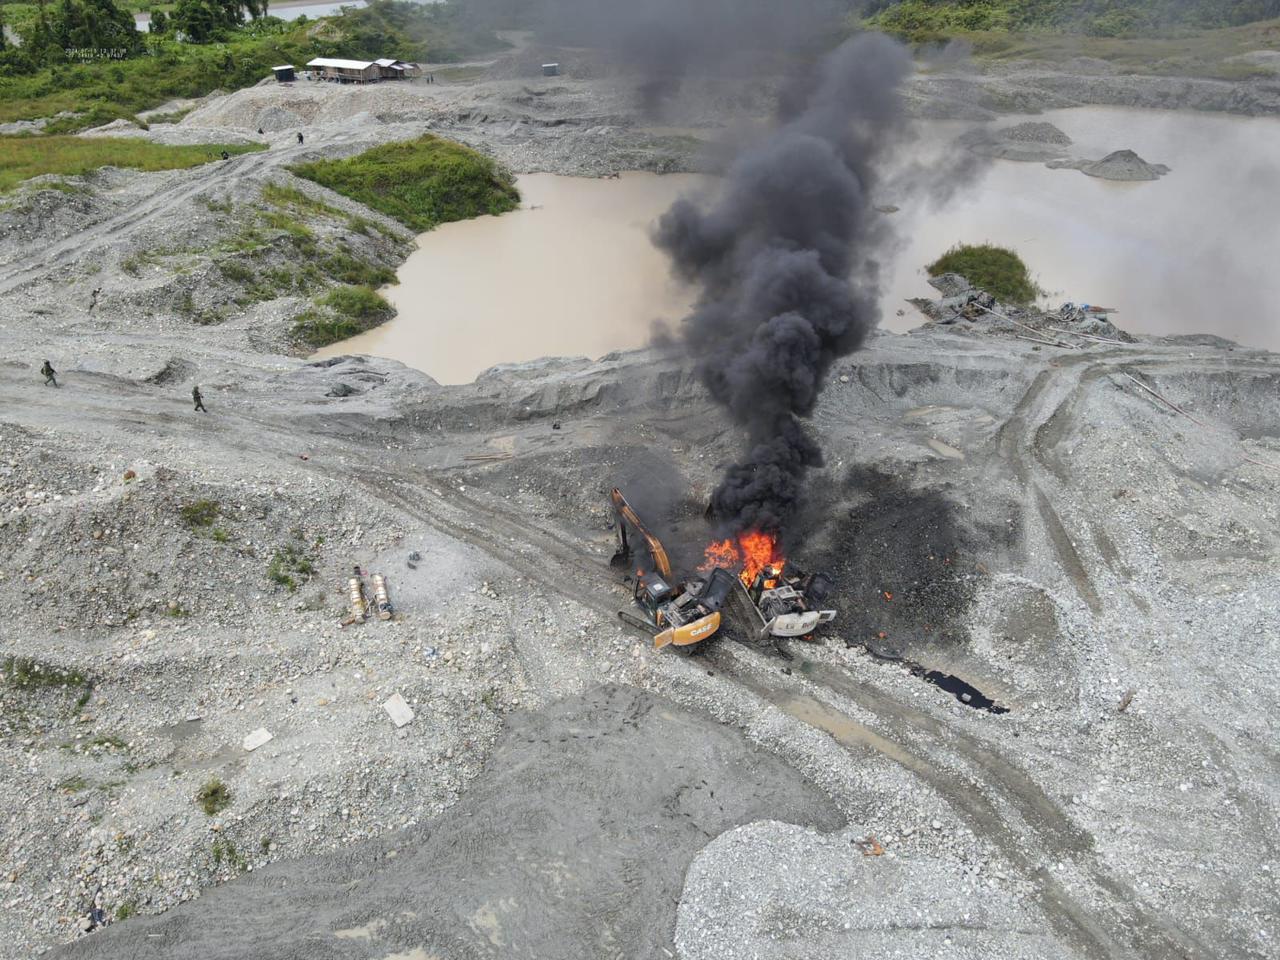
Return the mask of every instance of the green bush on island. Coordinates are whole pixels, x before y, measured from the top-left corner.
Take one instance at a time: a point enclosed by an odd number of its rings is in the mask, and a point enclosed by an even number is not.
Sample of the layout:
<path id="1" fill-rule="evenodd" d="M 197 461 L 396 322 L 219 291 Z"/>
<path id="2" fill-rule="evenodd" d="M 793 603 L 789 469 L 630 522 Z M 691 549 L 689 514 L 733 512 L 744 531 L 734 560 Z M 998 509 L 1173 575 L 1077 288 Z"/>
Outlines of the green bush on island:
<path id="1" fill-rule="evenodd" d="M 520 198 L 511 174 L 491 159 L 463 145 L 426 134 L 418 139 L 382 145 L 348 159 L 315 161 L 290 167 L 291 171 L 387 215 L 421 233 L 441 224 L 488 214 L 499 214 L 516 208 Z"/>
<path id="2" fill-rule="evenodd" d="M 989 244 L 977 245 L 960 245 L 953 247 L 936 261 L 928 265 L 927 270 L 931 278 L 947 273 L 959 274 L 976 287 L 988 292 L 1005 302 L 1021 304 L 1033 301 L 1041 291 L 1031 279 L 1028 268 L 1015 251 Z"/>

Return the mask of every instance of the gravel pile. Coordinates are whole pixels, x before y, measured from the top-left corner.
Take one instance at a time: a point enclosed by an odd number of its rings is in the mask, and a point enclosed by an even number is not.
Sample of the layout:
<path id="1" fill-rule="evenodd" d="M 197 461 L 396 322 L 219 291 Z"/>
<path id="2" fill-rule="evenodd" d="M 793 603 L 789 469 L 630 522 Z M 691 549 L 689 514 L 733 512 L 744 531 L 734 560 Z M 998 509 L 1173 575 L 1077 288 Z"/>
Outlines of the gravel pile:
<path id="1" fill-rule="evenodd" d="M 1126 182 L 1148 181 L 1156 180 L 1170 172 L 1170 168 L 1161 164 L 1150 164 L 1131 150 L 1118 150 L 1097 161 L 1080 160 L 1062 161 L 1052 161 L 1045 164 L 1052 169 L 1075 169 L 1095 178 Z"/>

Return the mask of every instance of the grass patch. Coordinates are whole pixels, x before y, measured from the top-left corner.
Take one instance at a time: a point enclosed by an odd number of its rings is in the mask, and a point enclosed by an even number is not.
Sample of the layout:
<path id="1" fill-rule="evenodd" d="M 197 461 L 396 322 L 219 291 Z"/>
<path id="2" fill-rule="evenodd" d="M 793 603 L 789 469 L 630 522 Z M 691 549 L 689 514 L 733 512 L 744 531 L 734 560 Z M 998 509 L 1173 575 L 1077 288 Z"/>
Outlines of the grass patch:
<path id="1" fill-rule="evenodd" d="M 182 506 L 179 511 L 183 520 L 190 528 L 204 528 L 212 526 L 220 515 L 220 502 L 211 500 L 201 499 Z"/>
<path id="2" fill-rule="evenodd" d="M 0 663 L 0 675 L 9 685 L 19 689 L 56 688 L 87 686 L 88 681 L 85 675 L 76 669 L 59 667 L 29 658 L 14 656 L 6 656 Z"/>
<path id="3" fill-rule="evenodd" d="M 955 246 L 926 268 L 931 278 L 946 273 L 955 273 L 964 277 L 973 285 L 994 295 L 1001 301 L 1021 304 L 1032 302 L 1041 291 L 1030 278 L 1027 266 L 1014 251 L 988 244 Z"/>
<path id="4" fill-rule="evenodd" d="M 248 866 L 247 859 L 236 849 L 235 844 L 228 840 L 214 840 L 212 847 L 212 854 L 215 866 L 219 866 L 225 861 L 230 865 L 242 872 L 246 870 Z"/>
<path id="5" fill-rule="evenodd" d="M 121 922 L 130 919 L 138 914 L 138 907 L 136 901 L 128 901 L 119 905 L 114 912 L 115 920 Z"/>
<path id="6" fill-rule="evenodd" d="M 214 542 L 224 544 L 230 542 L 231 538 L 230 534 L 225 528 L 217 527 L 212 530 L 210 536 Z"/>
<path id="7" fill-rule="evenodd" d="M 372 265 L 343 250 L 326 258 L 321 265 L 323 272 L 329 276 L 345 284 L 366 288 L 372 288 L 398 282 L 394 271 L 386 267 Z"/>
<path id="8" fill-rule="evenodd" d="M 233 154 L 241 154 L 266 148 L 259 145 L 218 145 L 166 146 L 135 138 L 90 138 L 44 135 L 40 136 L 0 136 L 0 193 L 9 192 L 26 179 L 43 174 L 70 176 L 84 175 L 107 165 L 150 171 L 190 168 L 211 161 L 224 149 Z"/>
<path id="9" fill-rule="evenodd" d="M 295 317 L 291 333 L 294 339 L 311 348 L 318 348 L 353 337 L 367 329 L 350 319 L 336 317 L 314 310 L 307 310 Z"/>
<path id="10" fill-rule="evenodd" d="M 59 783 L 59 788 L 65 792 L 70 793 L 76 793 L 81 792 L 88 788 L 91 784 L 83 777 L 77 775 L 64 780 Z"/>
<path id="11" fill-rule="evenodd" d="M 295 217 L 285 212 L 277 210 L 263 212 L 262 217 L 263 221 L 271 227 L 285 232 L 296 241 L 310 243 L 314 241 L 314 234 L 311 229 Z"/>
<path id="12" fill-rule="evenodd" d="M 319 303 L 331 309 L 339 315 L 355 321 L 372 325 L 376 322 L 387 318 L 393 313 L 393 309 L 387 301 L 375 291 L 367 287 L 359 286 L 341 286 L 332 290 L 320 299 Z"/>
<path id="13" fill-rule="evenodd" d="M 218 268 L 223 277 L 234 282 L 243 283 L 250 283 L 254 278 L 254 271 L 245 265 L 237 261 L 223 261 L 218 264 Z"/>
<path id="14" fill-rule="evenodd" d="M 344 286 L 333 289 L 318 301 L 320 309 L 312 308 L 295 317 L 291 333 L 294 339 L 307 346 L 316 348 L 350 338 L 370 329 L 391 316 L 394 311 L 390 304 L 374 290 L 361 286 Z"/>
<path id="15" fill-rule="evenodd" d="M 149 115 L 146 122 L 150 125 L 163 124 L 176 124 L 195 109 L 194 107 L 186 108 L 166 113 Z"/>
<path id="16" fill-rule="evenodd" d="M 275 551 L 267 569 L 267 578 L 273 583 L 285 588 L 291 593 L 296 591 L 299 586 L 309 581 L 315 572 L 314 563 L 301 546 L 290 544 Z"/>
<path id="17" fill-rule="evenodd" d="M 492 160 L 463 145 L 426 134 L 415 140 L 381 145 L 349 159 L 316 161 L 290 167 L 293 173 L 320 184 L 391 217 L 420 233 L 442 224 L 488 214 L 499 214 L 516 208 L 520 198 L 511 174 Z"/>
<path id="18" fill-rule="evenodd" d="M 268 184 L 263 187 L 262 193 L 264 200 L 275 206 L 283 208 L 293 208 L 317 215 L 321 215 L 339 218 L 345 216 L 342 212 L 328 204 L 310 197 L 298 189 L 274 184 Z"/>
<path id="19" fill-rule="evenodd" d="M 231 805 L 233 798 L 229 789 L 224 782 L 215 777 L 203 784 L 196 794 L 195 798 L 196 802 L 206 815 L 213 816 Z"/>

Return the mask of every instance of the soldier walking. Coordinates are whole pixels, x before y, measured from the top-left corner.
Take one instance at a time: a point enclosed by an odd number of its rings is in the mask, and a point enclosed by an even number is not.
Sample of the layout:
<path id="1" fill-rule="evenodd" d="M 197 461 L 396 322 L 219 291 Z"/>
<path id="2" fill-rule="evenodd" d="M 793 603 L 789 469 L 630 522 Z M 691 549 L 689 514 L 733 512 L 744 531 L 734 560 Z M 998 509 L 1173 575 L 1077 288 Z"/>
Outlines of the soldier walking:
<path id="1" fill-rule="evenodd" d="M 55 376 L 56 372 L 48 359 L 45 359 L 40 372 L 45 378 L 45 385 L 49 385 L 58 386 Z"/>
<path id="2" fill-rule="evenodd" d="M 91 296 L 91 300 L 88 313 L 92 313 L 97 306 L 100 293 L 101 293 L 101 288 L 96 288 L 92 290 Z"/>
<path id="3" fill-rule="evenodd" d="M 194 404 L 194 412 L 207 412 L 202 400 L 202 395 L 198 385 L 194 385 L 192 391 L 192 397 Z"/>
<path id="4" fill-rule="evenodd" d="M 304 143 L 304 135 L 300 130 L 297 134 L 297 142 L 300 146 Z"/>

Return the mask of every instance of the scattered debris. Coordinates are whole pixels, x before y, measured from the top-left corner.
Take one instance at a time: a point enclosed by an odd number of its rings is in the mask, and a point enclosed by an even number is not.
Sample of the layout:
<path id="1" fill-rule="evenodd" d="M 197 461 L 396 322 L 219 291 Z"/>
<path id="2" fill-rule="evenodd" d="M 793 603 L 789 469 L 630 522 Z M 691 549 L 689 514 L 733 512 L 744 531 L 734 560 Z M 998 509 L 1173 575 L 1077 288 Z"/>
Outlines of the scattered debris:
<path id="1" fill-rule="evenodd" d="M 1136 688 L 1129 688 L 1123 696 L 1117 708 L 1117 712 L 1122 713 L 1126 711 L 1131 704 L 1136 694 Z"/>
<path id="2" fill-rule="evenodd" d="M 368 601 L 359 567 L 357 565 L 347 583 L 348 597 L 348 616 L 341 621 L 343 626 L 365 622 L 368 615 Z"/>
<path id="3" fill-rule="evenodd" d="M 243 740 L 242 745 L 245 751 L 251 752 L 262 746 L 273 739 L 273 735 L 265 728 L 258 728 L 250 733 Z"/>
<path id="4" fill-rule="evenodd" d="M 864 856 L 870 856 L 877 857 L 884 854 L 885 849 L 881 843 L 873 836 L 869 836 L 861 839 L 855 839 L 853 842 L 854 847 Z"/>
<path id="5" fill-rule="evenodd" d="M 940 325 L 981 324 L 984 332 L 1001 332 L 1045 345 L 1074 350 L 1078 345 L 1062 339 L 1056 334 L 1064 334 L 1088 341 L 1124 345 L 1137 340 L 1112 324 L 1110 318 L 1115 311 L 1110 308 L 1070 302 L 1064 304 L 1056 311 L 1047 311 L 1035 305 L 1004 304 L 990 293 L 974 286 L 960 274 L 946 273 L 929 279 L 928 283 L 942 295 L 938 299 L 914 298 L 908 301 L 929 319 Z"/>
<path id="6" fill-rule="evenodd" d="M 384 621 L 392 619 L 393 612 L 385 576 L 381 574 L 374 574 L 372 578 L 374 590 L 374 608 L 377 618 Z"/>
<path id="7" fill-rule="evenodd" d="M 413 720 L 415 716 L 414 712 L 407 702 L 400 693 L 396 693 L 386 700 L 382 705 L 394 724 L 398 728 L 405 726 Z"/>

